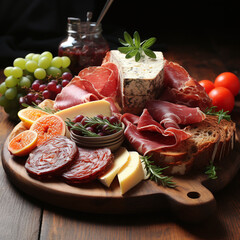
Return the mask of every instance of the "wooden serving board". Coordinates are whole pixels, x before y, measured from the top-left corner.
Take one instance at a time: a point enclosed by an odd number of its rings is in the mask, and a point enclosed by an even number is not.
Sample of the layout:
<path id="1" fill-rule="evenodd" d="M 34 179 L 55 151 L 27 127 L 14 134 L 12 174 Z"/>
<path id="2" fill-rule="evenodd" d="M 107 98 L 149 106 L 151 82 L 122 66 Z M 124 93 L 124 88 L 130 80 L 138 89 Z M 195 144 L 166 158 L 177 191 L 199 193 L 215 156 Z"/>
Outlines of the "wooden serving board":
<path id="1" fill-rule="evenodd" d="M 187 221 L 199 221 L 211 214 L 216 210 L 216 202 L 213 193 L 221 189 L 228 184 L 240 168 L 240 153 L 235 148 L 226 160 L 221 166 L 218 172 L 218 178 L 215 180 L 208 179 L 205 174 L 201 174 L 185 177 L 174 177 L 173 180 L 178 186 L 173 189 L 160 186 L 149 180 L 143 181 L 132 189 L 122 196 L 116 178 L 109 189 L 96 181 L 90 184 L 85 184 L 78 187 L 72 186 L 60 181 L 52 182 L 42 182 L 34 179 L 29 176 L 24 167 L 25 159 L 12 157 L 7 148 L 8 142 L 8 138 L 4 144 L 2 151 L 2 161 L 5 172 L 14 185 L 24 192 L 40 200 L 53 205 L 68 209 L 87 212 L 98 213 L 111 213 L 118 214 L 133 213 L 169 210 L 173 211 L 180 219 Z"/>

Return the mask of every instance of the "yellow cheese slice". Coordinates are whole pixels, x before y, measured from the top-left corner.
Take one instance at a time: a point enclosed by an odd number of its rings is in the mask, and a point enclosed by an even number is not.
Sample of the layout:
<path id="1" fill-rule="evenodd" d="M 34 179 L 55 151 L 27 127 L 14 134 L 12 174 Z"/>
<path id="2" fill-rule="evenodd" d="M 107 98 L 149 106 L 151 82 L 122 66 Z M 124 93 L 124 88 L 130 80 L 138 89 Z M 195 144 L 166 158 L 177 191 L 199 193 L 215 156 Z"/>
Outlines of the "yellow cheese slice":
<path id="1" fill-rule="evenodd" d="M 109 101 L 103 100 L 97 100 L 99 101 L 94 101 L 77 105 L 60 111 L 56 113 L 55 114 L 59 116 L 65 121 L 66 121 L 68 117 L 69 119 L 73 120 L 76 116 L 81 114 L 81 115 L 89 117 L 93 117 L 97 115 L 101 114 L 104 116 L 108 116 L 108 117 L 112 116 L 112 114 Z M 66 135 L 68 138 L 70 135 L 68 130 L 67 128 Z"/>
<path id="2" fill-rule="evenodd" d="M 129 158 L 129 153 L 126 148 L 122 147 L 115 153 L 114 154 L 114 161 L 112 167 L 104 175 L 99 178 L 100 182 L 104 184 L 105 186 L 109 187 L 114 179 L 115 177 L 123 166 L 126 164 Z"/>
<path id="3" fill-rule="evenodd" d="M 121 192 L 123 194 L 125 193 L 136 185 L 144 179 L 144 173 L 138 152 L 132 151 L 129 152 L 130 156 L 128 162 L 124 165 L 118 174 L 118 178 L 120 186 Z"/>

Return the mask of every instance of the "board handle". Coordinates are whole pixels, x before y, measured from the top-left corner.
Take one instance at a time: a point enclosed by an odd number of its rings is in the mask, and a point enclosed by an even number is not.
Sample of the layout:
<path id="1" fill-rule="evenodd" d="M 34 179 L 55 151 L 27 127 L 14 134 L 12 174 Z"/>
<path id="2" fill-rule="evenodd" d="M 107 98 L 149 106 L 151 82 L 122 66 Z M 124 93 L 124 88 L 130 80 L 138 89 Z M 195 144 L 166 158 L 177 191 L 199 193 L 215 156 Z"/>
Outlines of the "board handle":
<path id="1" fill-rule="evenodd" d="M 174 190 L 167 194 L 170 199 L 170 204 L 171 208 L 177 216 L 179 218 L 184 221 L 191 222 L 197 222 L 201 221 L 211 215 L 216 211 L 216 202 L 214 197 L 212 193 L 205 187 L 199 182 L 193 181 L 189 181 L 185 182 Z"/>

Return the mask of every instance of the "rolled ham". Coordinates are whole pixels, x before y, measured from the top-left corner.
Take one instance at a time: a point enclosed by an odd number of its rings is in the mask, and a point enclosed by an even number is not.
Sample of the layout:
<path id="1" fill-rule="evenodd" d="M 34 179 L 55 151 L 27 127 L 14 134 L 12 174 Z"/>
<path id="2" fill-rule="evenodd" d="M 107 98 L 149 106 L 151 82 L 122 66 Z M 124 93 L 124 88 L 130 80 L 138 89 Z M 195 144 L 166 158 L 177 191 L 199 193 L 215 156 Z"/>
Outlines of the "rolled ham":
<path id="1" fill-rule="evenodd" d="M 163 149 L 173 147 L 180 143 L 182 141 L 192 136 L 184 130 L 185 129 L 180 126 L 202 121 L 205 117 L 205 114 L 198 108 L 190 108 L 182 105 L 178 105 L 171 103 L 158 100 L 160 101 L 151 101 L 147 103 L 147 108 L 145 109 L 140 117 L 129 113 L 124 114 L 121 119 L 126 125 L 125 136 L 129 142 L 137 151 L 143 155 L 147 155 L 153 152 L 157 152 Z"/>
<path id="2" fill-rule="evenodd" d="M 203 111 L 208 107 L 212 106 L 212 101 L 207 94 L 204 89 L 196 80 L 192 78 L 184 68 L 177 63 L 165 60 L 164 69 L 164 90 L 161 95 L 160 99 L 170 102 L 185 105 L 191 107 L 199 107 Z"/>

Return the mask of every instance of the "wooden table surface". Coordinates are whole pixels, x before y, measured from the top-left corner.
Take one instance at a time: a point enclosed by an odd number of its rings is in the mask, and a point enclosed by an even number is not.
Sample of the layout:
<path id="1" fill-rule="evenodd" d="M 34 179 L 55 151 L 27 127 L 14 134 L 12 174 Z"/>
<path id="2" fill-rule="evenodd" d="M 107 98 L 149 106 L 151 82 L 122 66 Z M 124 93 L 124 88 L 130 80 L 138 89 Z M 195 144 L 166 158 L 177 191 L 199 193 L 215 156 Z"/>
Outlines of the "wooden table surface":
<path id="1" fill-rule="evenodd" d="M 135 240 L 176 239 L 240 239 L 240 172 L 235 176 L 229 185 L 222 190 L 215 194 L 217 205 L 217 212 L 202 222 L 196 224 L 181 222 L 170 212 L 163 211 L 163 212 L 144 214 L 100 215 L 69 211 L 52 206 L 39 201 L 21 192 L 11 184 L 2 167 L 0 169 L 0 240 L 39 240 L 51 239 L 62 240 L 93 239 L 104 240 L 113 239 L 117 240 L 128 239 Z M 240 77 L 240 46 L 237 40 L 233 38 L 224 39 L 215 37 L 210 39 L 203 39 L 191 44 L 191 39 L 181 41 L 176 45 L 173 39 L 166 44 L 162 38 L 163 45 L 165 49 L 164 55 L 167 59 L 176 61 L 186 68 L 193 77 L 199 80 L 204 79 L 208 79 L 213 80 L 220 73 L 226 71 L 232 71 Z M 14 125 L 8 118 L 1 107 L 0 110 L 0 146 L 2 147 L 4 142 Z M 239 124 L 240 102 L 236 97 L 236 106 L 232 114 L 232 118 Z"/>

